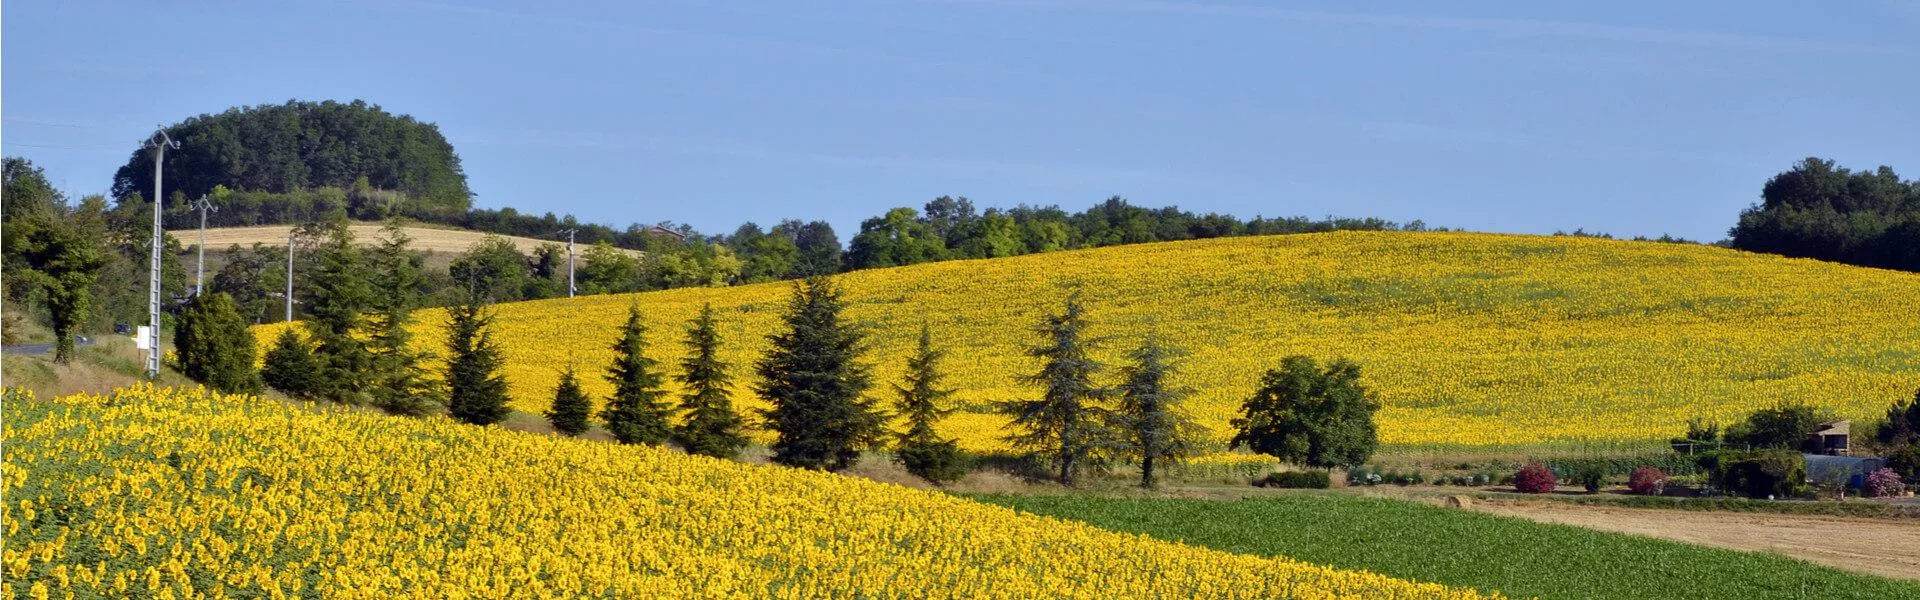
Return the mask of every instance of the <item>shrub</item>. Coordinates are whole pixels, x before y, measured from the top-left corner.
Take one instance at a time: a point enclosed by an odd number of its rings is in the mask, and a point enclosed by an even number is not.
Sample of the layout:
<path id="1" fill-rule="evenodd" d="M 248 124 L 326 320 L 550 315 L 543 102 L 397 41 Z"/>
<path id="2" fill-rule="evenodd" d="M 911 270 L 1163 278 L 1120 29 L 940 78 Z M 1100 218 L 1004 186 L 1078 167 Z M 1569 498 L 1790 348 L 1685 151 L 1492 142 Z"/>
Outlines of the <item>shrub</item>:
<path id="1" fill-rule="evenodd" d="M 1743 451 L 1714 452 L 1702 456 L 1701 463 L 1707 469 L 1713 485 L 1732 493 L 1740 493 L 1753 498 L 1777 498 L 1801 495 L 1805 488 L 1806 472 L 1804 457 L 1798 451 L 1782 450 Z"/>
<path id="2" fill-rule="evenodd" d="M 1290 471 L 1271 473 L 1261 479 L 1254 482 L 1255 487 L 1289 488 L 1302 489 L 1324 489 L 1330 487 L 1330 477 L 1326 471 Z"/>
<path id="3" fill-rule="evenodd" d="M 1605 484 L 1607 473 L 1604 469 L 1589 466 L 1569 473 L 1568 478 L 1571 483 L 1578 483 L 1589 493 L 1598 493 Z"/>
<path id="4" fill-rule="evenodd" d="M 1906 479 L 1920 479 L 1920 444 L 1910 444 L 1895 451 L 1887 456 L 1886 466 Z"/>
<path id="5" fill-rule="evenodd" d="M 1664 472 L 1656 467 L 1647 466 L 1638 468 L 1630 475 L 1628 485 L 1631 492 L 1638 495 L 1657 496 L 1663 495 L 1666 487 L 1671 481 L 1670 477 Z"/>
<path id="6" fill-rule="evenodd" d="M 1903 488 L 1903 483 L 1899 474 L 1890 469 L 1883 467 L 1871 473 L 1866 477 L 1863 489 L 1863 493 L 1869 497 L 1892 497 L 1899 494 Z"/>
<path id="7" fill-rule="evenodd" d="M 1555 474 L 1542 463 L 1532 463 L 1523 467 L 1513 475 L 1515 489 L 1525 493 L 1550 493 L 1555 490 L 1556 480 Z"/>

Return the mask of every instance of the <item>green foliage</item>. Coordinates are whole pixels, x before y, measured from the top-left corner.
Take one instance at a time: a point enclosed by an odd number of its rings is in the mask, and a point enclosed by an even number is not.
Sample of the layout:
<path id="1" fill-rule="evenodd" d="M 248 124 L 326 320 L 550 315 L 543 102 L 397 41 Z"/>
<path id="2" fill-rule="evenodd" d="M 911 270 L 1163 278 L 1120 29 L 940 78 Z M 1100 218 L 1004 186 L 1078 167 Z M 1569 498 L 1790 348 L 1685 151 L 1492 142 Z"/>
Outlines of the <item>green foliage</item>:
<path id="1" fill-rule="evenodd" d="M 1360 382 L 1360 366 L 1343 358 L 1331 361 L 1323 371 L 1310 356 L 1291 356 L 1282 360 L 1281 365 L 1265 374 L 1258 389 L 1242 406 L 1242 416 L 1229 421 L 1237 432 L 1230 442 L 1232 448 L 1244 447 L 1288 462 L 1322 468 L 1333 468 L 1363 464 L 1378 447 L 1377 428 L 1373 419 L 1380 405 Z"/>
<path id="2" fill-rule="evenodd" d="M 783 320 L 784 328 L 769 337 L 770 349 L 756 365 L 761 380 L 755 391 L 773 406 L 761 414 L 775 434 L 772 461 L 783 465 L 813 469 L 842 470 L 857 463 L 860 451 L 883 444 L 886 417 L 865 394 L 871 385 L 869 368 L 859 362 L 864 334 L 842 316 L 846 303 L 839 288 L 827 277 L 812 277 L 796 283 Z"/>
<path id="3" fill-rule="evenodd" d="M 1008 443 L 1031 458 L 1043 461 L 1057 471 L 1056 480 L 1063 485 L 1072 485 L 1080 471 L 1104 469 L 1106 460 L 1117 444 L 1117 434 L 1108 426 L 1113 420 L 1108 409 L 1099 403 L 1112 394 L 1109 389 L 1096 385 L 1093 377 L 1105 367 L 1091 356 L 1102 341 L 1085 335 L 1089 325 L 1078 292 L 1069 294 L 1062 314 L 1046 316 L 1034 331 L 1042 340 L 1041 344 L 1028 348 L 1026 354 L 1042 362 L 1040 372 L 1024 377 L 1025 383 L 1043 388 L 1043 394 L 1038 399 L 1006 401 L 997 406 L 999 411 L 1010 416 Z"/>
<path id="4" fill-rule="evenodd" d="M 194 296 L 182 310 L 175 334 L 175 345 L 182 373 L 188 377 L 219 391 L 229 393 L 258 393 L 262 385 L 259 374 L 254 368 L 256 353 L 255 340 L 246 323 L 237 312 L 230 297 L 223 293 L 211 292 Z"/>
<path id="5" fill-rule="evenodd" d="M 313 398 L 318 385 L 317 380 L 320 376 L 320 365 L 307 342 L 291 328 L 282 330 L 273 347 L 265 356 L 261 375 L 264 383 L 271 388 L 297 398 Z"/>
<path id="6" fill-rule="evenodd" d="M 421 416 L 431 413 L 439 404 L 434 388 L 421 377 L 423 360 L 428 357 L 410 347 L 412 335 L 407 329 L 411 319 L 411 311 L 419 301 L 421 288 L 424 283 L 422 257 L 409 249 L 410 238 L 397 222 L 390 222 L 382 229 L 380 242 L 369 254 L 371 291 L 368 312 L 364 318 L 365 335 L 370 367 L 368 377 L 373 404 L 394 415 Z"/>
<path id="7" fill-rule="evenodd" d="M 341 222 L 303 226 L 303 234 L 319 239 L 311 251 L 315 262 L 303 300 L 308 308 L 304 324 L 320 369 L 312 394 L 315 398 L 350 404 L 367 404 L 372 402 L 371 390 L 377 384 L 367 340 L 360 335 L 366 324 L 365 315 L 372 305 L 374 294 L 362 250 L 355 245 L 353 234 Z"/>
<path id="8" fill-rule="evenodd" d="M 1079 495 L 986 495 L 973 499 L 1036 514 L 1081 521 L 1098 527 L 1241 554 L 1283 557 L 1343 569 L 1366 570 L 1394 577 L 1501 593 L 1510 598 L 1573 598 L 1592 599 L 1699 598 L 1864 600 L 1920 597 L 1920 583 L 1856 574 L 1768 553 L 1744 552 L 1447 508 L 1397 500 L 1322 493 L 1291 493 L 1233 501 L 1102 497 Z M 1669 498 L 1629 498 L 1669 505 Z M 1683 575 L 1653 577 L 1650 573 Z"/>
<path id="9" fill-rule="evenodd" d="M 657 362 L 645 355 L 647 343 L 638 303 L 630 306 L 629 316 L 622 328 L 620 337 L 612 347 L 616 355 L 604 378 L 615 387 L 613 396 L 608 400 L 602 415 L 609 431 L 622 443 L 657 445 L 664 444 L 672 435 L 669 422 L 670 410 L 665 401 L 666 393 L 661 388 L 664 378 L 656 369 Z"/>
<path id="10" fill-rule="evenodd" d="M 1157 485 L 1158 468 L 1161 463 L 1179 465 L 1195 451 L 1204 430 L 1186 414 L 1182 406 L 1191 389 L 1174 385 L 1169 380 L 1178 372 L 1175 363 L 1185 352 L 1164 345 L 1151 336 L 1131 354 L 1132 363 L 1122 369 L 1123 383 L 1116 388 L 1120 401 L 1112 415 L 1113 428 L 1119 435 L 1119 454 L 1138 463 L 1141 470 L 1141 487 L 1152 488 Z"/>
<path id="11" fill-rule="evenodd" d="M 911 208 L 899 207 L 890 210 L 882 216 L 868 219 L 862 223 L 861 232 L 851 240 L 847 256 L 848 269 L 877 268 L 909 265 L 940 260 L 946 257 L 945 240 L 930 223 L 920 219 L 918 212 Z"/>
<path id="12" fill-rule="evenodd" d="M 1811 443 L 1810 439 L 1821 423 L 1831 418 L 1810 406 L 1797 404 L 1783 404 L 1773 407 L 1756 411 L 1748 416 L 1744 421 L 1729 428 L 1725 436 L 1726 442 L 1747 445 L 1755 449 L 1782 448 L 1803 448 Z"/>
<path id="13" fill-rule="evenodd" d="M 675 377 L 684 391 L 679 408 L 685 419 L 672 433 L 673 440 L 689 453 L 728 459 L 736 457 L 749 441 L 742 432 L 743 422 L 733 407 L 728 387 L 731 379 L 728 373 L 729 365 L 718 358 L 720 340 L 712 308 L 710 304 L 703 306 L 701 313 L 687 326 L 685 343 L 690 353 L 680 362 L 681 372 Z"/>
<path id="14" fill-rule="evenodd" d="M 938 365 L 946 353 L 933 348 L 930 327 L 923 324 L 916 353 L 908 359 L 906 384 L 893 386 L 899 396 L 895 412 L 906 419 L 907 430 L 897 433 L 895 441 L 896 459 L 911 473 L 937 485 L 955 481 L 965 475 L 966 465 L 955 441 L 940 437 L 935 428 L 937 422 L 952 410 L 943 406 L 954 390 L 940 387 L 944 375 Z"/>
<path id="15" fill-rule="evenodd" d="M 1920 208 L 1920 181 L 1902 181 L 1890 167 L 1882 166 L 1873 171 L 1851 171 L 1828 160 L 1807 158 L 1786 172 L 1776 175 L 1763 186 L 1761 203 L 1743 211 L 1731 234 L 1732 247 L 1751 251 L 1821 259 L 1873 267 L 1920 271 Z"/>
<path id="16" fill-rule="evenodd" d="M 1920 444 L 1910 444 L 1894 451 L 1886 457 L 1886 465 L 1904 478 L 1910 481 L 1920 481 Z"/>
<path id="17" fill-rule="evenodd" d="M 582 253 L 576 276 L 579 294 L 628 293 L 642 290 L 640 259 L 630 253 L 615 248 L 604 242 L 594 244 Z"/>
<path id="18" fill-rule="evenodd" d="M 1771 449 L 1751 451 L 1726 451 L 1710 453 L 1701 457 L 1701 464 L 1713 485 L 1731 493 L 1739 493 L 1751 498 L 1787 498 L 1805 495 L 1807 474 L 1804 457 L 1799 451 Z"/>
<path id="19" fill-rule="evenodd" d="M 260 324 L 282 320 L 286 271 L 286 250 L 282 247 L 270 247 L 257 242 L 247 249 L 233 244 L 225 253 L 226 262 L 210 276 L 209 290 L 227 294 L 232 298 L 238 313 L 249 323 Z"/>
<path id="20" fill-rule="evenodd" d="M 352 103 L 290 101 L 284 104 L 233 108 L 216 115 L 201 115 L 166 127 L 167 134 L 181 146 L 167 151 L 164 177 L 169 187 L 180 189 L 190 198 L 209 193 L 219 184 L 231 189 L 285 193 L 324 187 L 366 189 L 398 190 L 430 208 L 451 212 L 466 212 L 471 196 L 456 153 L 436 127 L 355 99 Z M 153 181 L 153 151 L 143 146 L 114 174 L 113 195 L 122 199 Z M 382 199 L 368 195 L 353 210 L 361 218 L 384 218 L 391 209 Z"/>
<path id="21" fill-rule="evenodd" d="M 454 283 L 467 289 L 469 293 L 486 303 L 524 300 L 529 277 L 530 265 L 512 242 L 498 235 L 489 235 L 474 244 L 451 264 L 449 271 Z"/>
<path id="22" fill-rule="evenodd" d="M 1326 471 L 1289 471 L 1269 473 L 1265 477 L 1255 481 L 1252 485 L 1259 487 L 1303 489 L 1325 489 L 1329 487 L 1331 482 L 1330 474 Z"/>
<path id="23" fill-rule="evenodd" d="M 569 367 L 561 375 L 550 410 L 546 415 L 555 429 L 569 436 L 577 436 L 587 431 L 590 427 L 591 403 L 581 388 L 573 369 Z"/>
<path id="24" fill-rule="evenodd" d="M 457 420 L 474 425 L 489 425 L 505 419 L 512 411 L 508 406 L 507 383 L 500 370 L 502 365 L 498 349 L 492 340 L 488 328 L 491 319 L 476 302 L 449 308 L 447 348 L 450 356 L 444 378 L 447 384 L 449 415 Z"/>
<path id="25" fill-rule="evenodd" d="M 87 326 L 94 303 L 93 288 L 108 258 L 101 244 L 104 227 L 89 227 L 66 206 L 64 197 L 47 184 L 43 171 L 23 159 L 7 158 L 4 165 L 5 235 L 3 240 L 8 294 L 18 300 L 35 293 L 44 299 L 55 339 L 54 363 L 67 364 L 75 353 L 75 336 Z"/>
<path id="26" fill-rule="evenodd" d="M 1887 446 L 1907 446 L 1920 444 L 1920 390 L 1917 390 L 1912 400 L 1897 401 L 1890 406 L 1886 412 L 1884 420 L 1879 426 L 1875 436 L 1876 441 Z"/>

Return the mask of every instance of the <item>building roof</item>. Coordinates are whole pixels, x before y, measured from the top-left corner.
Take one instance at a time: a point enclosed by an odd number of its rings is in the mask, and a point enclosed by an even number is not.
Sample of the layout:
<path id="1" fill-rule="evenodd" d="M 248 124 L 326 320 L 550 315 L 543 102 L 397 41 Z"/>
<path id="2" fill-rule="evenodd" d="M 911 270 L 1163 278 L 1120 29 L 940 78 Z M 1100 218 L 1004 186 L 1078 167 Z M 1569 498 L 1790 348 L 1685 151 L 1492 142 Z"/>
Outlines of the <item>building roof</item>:
<path id="1" fill-rule="evenodd" d="M 1813 435 L 1825 436 L 1834 435 L 1850 435 L 1851 424 L 1850 420 L 1839 420 L 1820 424 Z"/>

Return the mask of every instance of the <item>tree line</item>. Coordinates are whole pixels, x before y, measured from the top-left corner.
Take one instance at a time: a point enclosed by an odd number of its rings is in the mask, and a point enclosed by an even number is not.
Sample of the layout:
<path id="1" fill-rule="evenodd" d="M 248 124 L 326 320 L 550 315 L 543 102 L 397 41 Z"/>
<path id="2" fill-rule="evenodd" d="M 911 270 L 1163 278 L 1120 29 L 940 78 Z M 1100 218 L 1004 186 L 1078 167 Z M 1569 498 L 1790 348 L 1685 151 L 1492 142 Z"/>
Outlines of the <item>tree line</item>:
<path id="1" fill-rule="evenodd" d="M 420 416 L 441 412 L 475 426 L 499 423 L 510 415 L 504 366 L 483 296 L 475 292 L 450 310 L 439 381 L 420 376 L 430 356 L 412 349 L 407 327 L 421 300 L 410 284 L 421 276 L 404 229 L 389 225 L 371 248 L 356 244 L 348 228 L 335 224 L 313 250 L 324 292 L 309 299 L 308 319 L 281 332 L 255 372 L 255 350 L 247 324 L 229 295 L 215 290 L 194 296 L 183 309 L 177 346 L 182 373 L 224 392 L 256 392 L 267 386 L 298 398 L 377 407 L 395 415 Z M 757 414 L 772 437 L 772 461 L 794 467 L 839 471 L 855 465 L 865 451 L 888 450 L 910 472 L 936 483 L 951 482 L 966 473 L 969 457 L 938 431 L 938 423 L 951 412 L 942 364 L 945 354 L 925 324 L 903 380 L 892 385 L 893 402 L 884 405 L 870 394 L 875 386 L 864 355 L 868 331 L 845 318 L 843 293 L 831 278 L 815 276 L 796 281 L 778 330 L 768 334 L 769 350 L 752 365 L 752 391 L 771 405 Z M 1106 341 L 1088 334 L 1090 322 L 1077 292 L 1067 298 L 1062 313 L 1047 316 L 1033 329 L 1038 342 L 1026 351 L 1040 366 L 1023 380 L 1041 392 L 1036 398 L 1000 402 L 995 408 L 1010 418 L 1007 441 L 1064 485 L 1120 462 L 1139 465 L 1142 486 L 1153 487 L 1165 466 L 1182 462 L 1206 442 L 1208 433 L 1182 409 L 1190 390 L 1176 384 L 1183 352 L 1148 336 L 1131 352 L 1116 381 L 1102 381 L 1106 366 L 1094 358 Z M 650 335 L 637 300 L 610 342 L 616 358 L 597 370 L 614 389 L 596 416 L 573 364 L 562 373 L 546 417 L 561 434 L 581 435 L 597 422 L 621 444 L 676 445 L 690 453 L 733 459 L 748 445 L 747 423 L 733 405 L 734 366 L 719 360 L 720 328 L 709 305 L 681 331 L 684 352 L 672 370 L 650 356 Z M 1372 417 L 1379 404 L 1359 383 L 1359 366 L 1338 360 L 1321 370 L 1310 357 L 1288 357 L 1264 376 L 1260 390 L 1246 402 L 1231 444 L 1314 467 L 1362 464 L 1378 444 Z M 680 397 L 671 399 L 663 387 L 670 376 L 680 386 Z"/>
<path id="2" fill-rule="evenodd" d="M 1902 180 L 1891 167 L 1882 166 L 1872 171 L 1852 171 L 1829 160 L 1808 157 L 1788 171 L 1775 175 L 1762 187 L 1761 202 L 1742 212 L 1737 225 L 1730 230 L 1732 247 L 1745 250 L 1809 258 L 1873 267 L 1920 272 L 1920 180 Z"/>

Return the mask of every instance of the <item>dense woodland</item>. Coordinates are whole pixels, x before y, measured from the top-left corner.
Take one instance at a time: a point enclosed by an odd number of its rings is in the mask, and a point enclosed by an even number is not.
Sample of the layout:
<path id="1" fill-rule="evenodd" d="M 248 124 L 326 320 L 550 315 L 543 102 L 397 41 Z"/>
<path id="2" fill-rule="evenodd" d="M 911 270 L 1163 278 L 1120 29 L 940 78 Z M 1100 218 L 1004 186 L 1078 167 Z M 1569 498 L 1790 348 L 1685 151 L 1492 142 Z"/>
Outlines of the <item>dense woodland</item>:
<path id="1" fill-rule="evenodd" d="M 1902 181 L 1890 167 L 1882 166 L 1872 171 L 1851 171 L 1828 160 L 1809 158 L 1764 184 L 1762 202 L 1741 213 L 1738 224 L 1730 231 L 1733 248 L 1907 271 L 1920 271 L 1920 180 Z"/>

